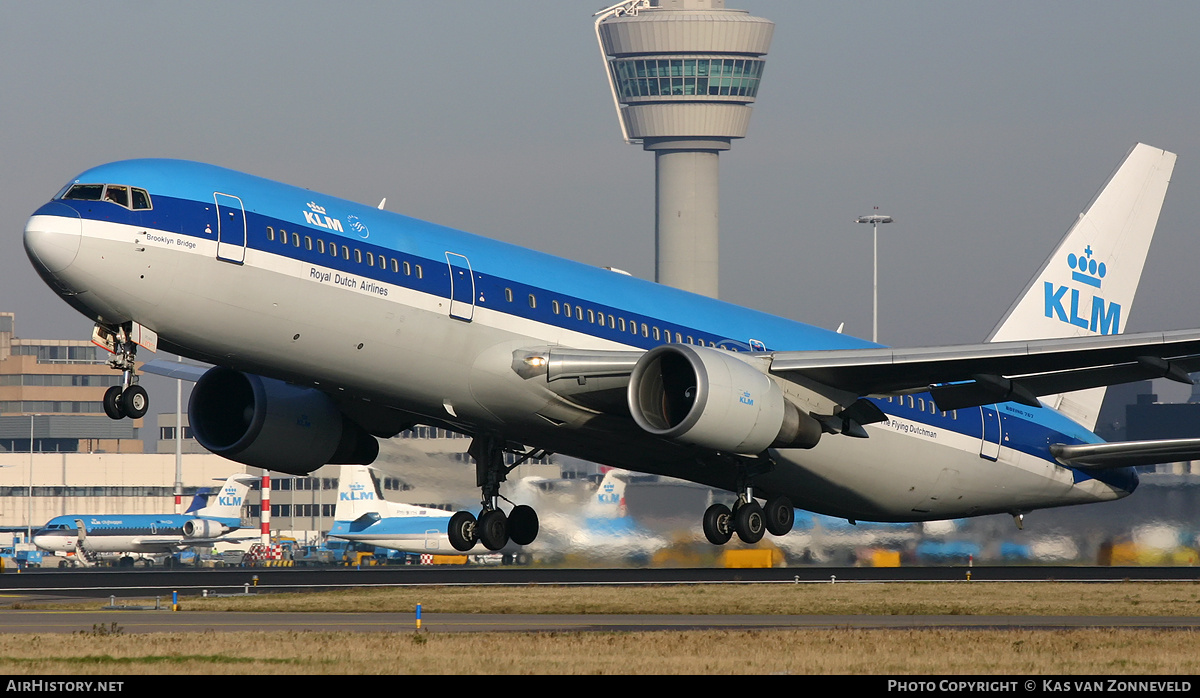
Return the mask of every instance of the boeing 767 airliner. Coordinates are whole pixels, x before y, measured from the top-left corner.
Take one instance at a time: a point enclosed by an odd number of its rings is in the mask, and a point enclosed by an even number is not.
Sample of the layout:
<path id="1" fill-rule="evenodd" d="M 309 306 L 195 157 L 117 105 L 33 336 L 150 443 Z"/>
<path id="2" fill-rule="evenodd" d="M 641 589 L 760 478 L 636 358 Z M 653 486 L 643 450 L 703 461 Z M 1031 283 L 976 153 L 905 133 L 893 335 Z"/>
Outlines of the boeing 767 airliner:
<path id="1" fill-rule="evenodd" d="M 1117 499 L 1136 488 L 1135 465 L 1200 457 L 1200 440 L 1103 444 L 1092 432 L 1105 385 L 1164 376 L 1183 381 L 1200 365 L 1200 331 L 1123 335 L 1176 155 L 1138 144 L 1055 249 L 985 344 L 896 349 L 277 182 L 203 164 L 168 160 L 133 160 L 100 166 L 80 174 L 30 217 L 23 236 L 27 253 L 47 285 L 96 324 L 94 340 L 114 353 L 111 363 L 125 377 L 104 399 L 112 418 L 144 415 L 148 403 L 135 373 L 136 346 L 157 347 L 214 365 L 194 387 L 188 411 L 197 440 L 212 452 L 251 466 L 304 475 L 327 463 L 370 464 L 379 442 L 419 423 L 469 434 L 481 497 L 480 513 L 457 512 L 449 523 L 448 539 L 459 550 L 531 543 L 539 528 L 534 509 L 505 504 L 506 452 L 522 459 L 554 451 L 618 467 L 690 480 L 736 493 L 736 505 L 715 504 L 703 516 L 705 536 L 715 544 L 789 532 L 795 507 L 852 520 L 915 521 L 1003 513 L 1019 517 L 1034 509 Z"/>

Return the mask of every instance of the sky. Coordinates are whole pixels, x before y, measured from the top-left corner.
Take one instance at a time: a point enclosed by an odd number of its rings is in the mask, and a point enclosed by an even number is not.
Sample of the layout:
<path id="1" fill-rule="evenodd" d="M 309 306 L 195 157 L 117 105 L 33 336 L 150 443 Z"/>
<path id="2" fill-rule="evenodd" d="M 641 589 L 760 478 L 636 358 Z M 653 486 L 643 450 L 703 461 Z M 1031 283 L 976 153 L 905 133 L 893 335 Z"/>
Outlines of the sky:
<path id="1" fill-rule="evenodd" d="M 1200 326 L 1200 306 L 1185 301 L 1200 292 L 1200 245 L 1189 213 L 1200 191 L 1199 3 L 1191 2 L 797 2 L 793 0 L 729 0 L 727 5 L 775 21 L 774 37 L 747 137 L 720 156 L 721 296 L 735 303 L 868 338 L 871 331 L 871 228 L 852 222 L 875 206 L 897 220 L 880 232 L 880 342 L 907 346 L 981 342 L 1128 150 L 1139 140 L 1180 154 L 1137 300 L 1128 317 L 1129 332 Z M 17 335 L 28 338 L 89 338 L 90 322 L 57 299 L 33 272 L 20 243 L 26 218 L 79 172 L 101 163 L 135 157 L 170 157 L 204 161 L 374 205 L 386 196 L 388 209 L 591 264 L 610 265 L 653 279 L 654 177 L 652 155 L 622 141 L 591 21 L 601 4 L 563 0 L 333 3 L 296 0 L 287 2 L 119 3 L 0 3 L 0 280 L 0 310 L 15 310 Z"/>

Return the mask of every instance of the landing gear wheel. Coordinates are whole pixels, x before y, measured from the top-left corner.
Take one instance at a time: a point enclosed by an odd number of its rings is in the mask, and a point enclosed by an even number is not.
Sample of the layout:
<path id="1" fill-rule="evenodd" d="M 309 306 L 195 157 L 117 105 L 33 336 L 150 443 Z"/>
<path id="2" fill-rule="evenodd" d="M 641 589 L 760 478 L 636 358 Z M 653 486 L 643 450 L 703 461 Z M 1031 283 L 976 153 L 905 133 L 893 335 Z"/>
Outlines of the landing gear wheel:
<path id="1" fill-rule="evenodd" d="M 120 405 L 127 416 L 133 419 L 138 419 L 144 416 L 148 410 L 148 396 L 144 388 L 139 385 L 135 384 L 125 389 L 121 395 Z"/>
<path id="2" fill-rule="evenodd" d="M 518 545 L 527 545 L 533 542 L 539 531 L 539 520 L 534 509 L 525 505 L 517 505 L 508 516 L 508 534 L 512 541 Z"/>
<path id="3" fill-rule="evenodd" d="M 757 503 L 752 501 L 737 508 L 734 514 L 734 528 L 739 538 L 746 544 L 754 544 L 761 540 L 765 532 L 765 521 L 762 509 Z"/>
<path id="4" fill-rule="evenodd" d="M 122 397 L 122 386 L 115 385 L 108 388 L 104 395 L 102 403 L 105 414 L 111 419 L 116 420 L 124 419 L 125 415 L 122 409 L 121 397 Z"/>
<path id="5" fill-rule="evenodd" d="M 728 507 L 719 503 L 710 506 L 705 512 L 703 519 L 703 527 L 704 533 L 709 542 L 715 545 L 723 545 L 729 541 L 733 533 L 731 524 L 732 520 L 732 513 Z"/>
<path id="6" fill-rule="evenodd" d="M 477 541 L 477 520 L 470 512 L 459 511 L 451 517 L 448 527 L 448 537 L 452 546 L 458 551 L 466 552 L 472 549 Z"/>
<path id="7" fill-rule="evenodd" d="M 476 531 L 480 541 L 488 550 L 497 551 L 504 547 L 509 539 L 507 518 L 502 510 L 495 509 L 481 513 Z"/>
<path id="8" fill-rule="evenodd" d="M 779 536 L 786 535 L 793 527 L 795 514 L 793 506 L 788 498 L 784 496 L 779 496 L 768 500 L 764 511 L 767 529 L 772 535 Z"/>

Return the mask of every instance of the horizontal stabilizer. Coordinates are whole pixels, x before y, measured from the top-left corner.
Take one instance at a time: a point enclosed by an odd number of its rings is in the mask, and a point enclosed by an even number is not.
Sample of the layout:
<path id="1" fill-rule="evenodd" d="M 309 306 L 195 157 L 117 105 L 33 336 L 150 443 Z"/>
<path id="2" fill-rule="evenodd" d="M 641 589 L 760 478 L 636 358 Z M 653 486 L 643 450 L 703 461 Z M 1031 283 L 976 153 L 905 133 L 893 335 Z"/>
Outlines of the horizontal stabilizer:
<path id="1" fill-rule="evenodd" d="M 1049 450 L 1061 464 L 1077 468 L 1096 470 L 1158 464 L 1200 459 L 1200 438 L 1175 439 L 1068 445 L 1062 444 L 1052 444 Z"/>

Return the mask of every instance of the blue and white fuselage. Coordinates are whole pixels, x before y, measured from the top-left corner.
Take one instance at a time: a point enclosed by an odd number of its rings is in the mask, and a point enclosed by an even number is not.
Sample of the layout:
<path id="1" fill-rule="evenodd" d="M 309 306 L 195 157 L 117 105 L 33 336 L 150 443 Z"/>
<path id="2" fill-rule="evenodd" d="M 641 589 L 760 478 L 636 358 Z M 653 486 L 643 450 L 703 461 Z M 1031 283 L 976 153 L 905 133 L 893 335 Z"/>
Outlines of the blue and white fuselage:
<path id="1" fill-rule="evenodd" d="M 631 470 L 669 475 L 731 490 L 739 489 L 739 476 L 718 450 L 649 433 L 630 420 L 623 390 L 629 375 L 554 382 L 554 350 L 619 354 L 674 344 L 745 361 L 779 351 L 871 349 L 871 342 L 292 186 L 208 165 L 173 160 L 131 160 L 89 169 L 33 215 L 25 231 L 26 248 L 43 278 L 69 303 L 100 324 L 113 327 L 132 322 L 155 331 L 163 348 L 192 358 L 322 391 L 333 398 L 343 412 L 375 434 L 391 433 L 412 423 L 438 424 L 473 434 L 492 433 L 508 440 Z M 1127 496 L 1138 484 L 1132 467 L 1087 472 L 1061 464 L 1050 452 L 1051 444 L 1099 443 L 1091 430 L 1053 409 L 1005 402 L 942 412 L 926 392 L 902 392 L 868 397 L 888 419 L 864 425 L 868 439 L 829 433 L 811 448 L 769 447 L 770 469 L 754 477 L 755 492 L 787 496 L 799 508 L 856 520 L 905 521 L 951 518 L 1109 500 Z M 123 203 L 75 196 L 73 185 L 112 185 L 127 192 Z M 806 400 L 814 394 L 803 381 L 782 386 L 787 400 Z"/>
<path id="2" fill-rule="evenodd" d="M 206 535 L 188 535 L 190 522 L 195 527 L 196 516 L 190 515 L 65 515 L 53 518 L 34 534 L 33 542 L 40 549 L 57 552 L 74 552 L 79 541 L 78 524 L 83 523 L 87 545 L 96 553 L 172 553 L 199 544 L 212 545 L 211 536 L 236 531 L 240 526 L 240 518 L 206 518 L 208 530 L 196 530 Z"/>
<path id="3" fill-rule="evenodd" d="M 54 552 L 93 554 L 124 553 L 174 553 L 190 547 L 209 546 L 221 540 L 237 540 L 226 537 L 240 528 L 242 506 L 252 477 L 236 473 L 227 479 L 221 488 L 211 495 L 205 487 L 196 494 L 192 504 L 184 514 L 85 515 L 81 514 L 54 517 L 33 535 L 33 543 L 41 549 Z"/>

